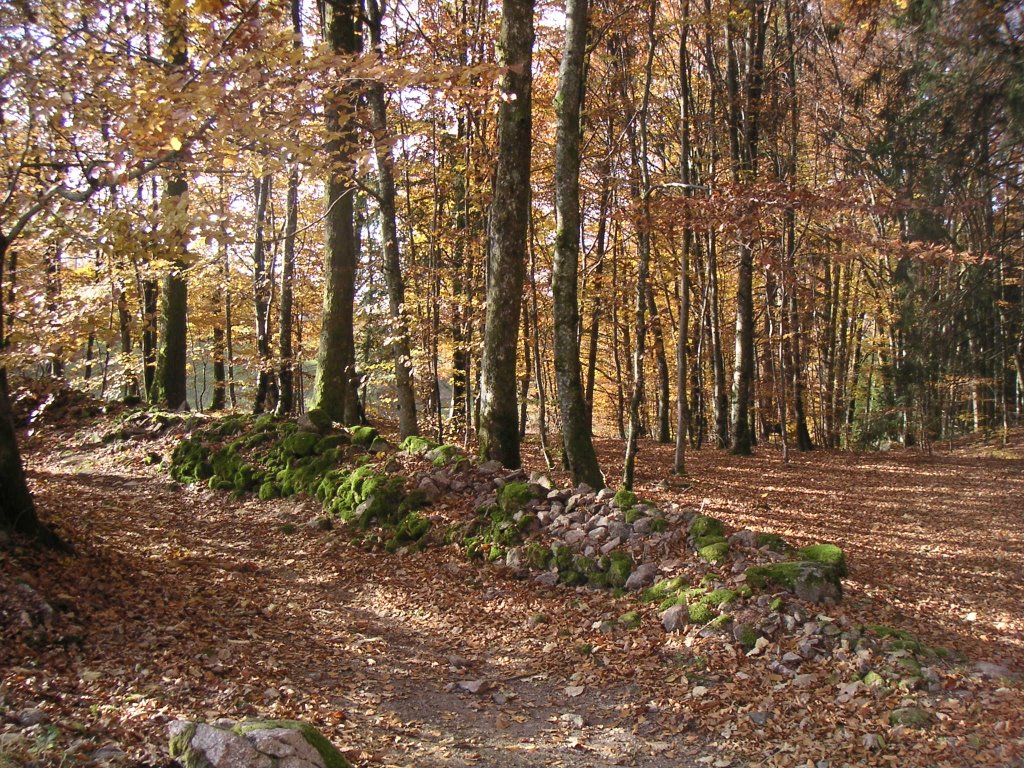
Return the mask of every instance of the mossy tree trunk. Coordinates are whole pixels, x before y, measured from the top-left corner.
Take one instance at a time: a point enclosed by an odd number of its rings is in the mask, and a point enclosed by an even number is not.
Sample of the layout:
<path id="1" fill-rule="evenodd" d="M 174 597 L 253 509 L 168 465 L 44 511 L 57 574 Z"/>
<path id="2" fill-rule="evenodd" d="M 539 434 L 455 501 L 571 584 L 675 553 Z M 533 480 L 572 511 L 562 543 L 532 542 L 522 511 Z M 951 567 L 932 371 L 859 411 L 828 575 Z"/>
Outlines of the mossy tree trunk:
<path id="1" fill-rule="evenodd" d="M 354 221 L 354 189 L 351 180 L 355 173 L 353 129 L 350 125 L 356 94 L 351 80 L 339 78 L 344 84 L 328 96 L 325 111 L 327 141 L 325 146 L 331 169 L 327 187 L 325 228 L 326 232 L 325 279 L 322 320 L 317 358 L 317 369 L 314 383 L 313 406 L 322 410 L 335 421 L 352 424 L 359 421 L 358 383 L 355 368 L 355 350 L 353 320 L 357 248 Z M 325 35 L 333 53 L 343 56 L 357 54 L 362 47 L 359 29 L 359 4 L 353 0 L 329 0 L 323 5 Z"/>
<path id="2" fill-rule="evenodd" d="M 592 441 L 591 423 L 581 380 L 579 333 L 578 272 L 580 237 L 579 173 L 580 169 L 580 114 L 584 86 L 584 59 L 587 29 L 588 0 L 567 0 L 565 8 L 565 41 L 556 98 L 557 120 L 555 171 L 556 206 L 558 219 L 552 277 L 554 321 L 554 360 L 565 457 L 574 482 L 584 482 L 596 489 L 603 488 L 604 482 Z"/>
<path id="3" fill-rule="evenodd" d="M 512 469 L 521 465 L 516 384 L 517 343 L 525 270 L 530 189 L 532 106 L 531 102 L 533 27 L 533 0 L 503 0 L 501 29 L 498 47 L 499 65 L 506 68 L 501 80 L 502 99 L 498 111 L 498 154 L 493 195 L 488 224 L 488 276 L 486 296 L 486 313 L 480 389 L 481 409 L 478 436 L 481 456 L 498 461 Z"/>

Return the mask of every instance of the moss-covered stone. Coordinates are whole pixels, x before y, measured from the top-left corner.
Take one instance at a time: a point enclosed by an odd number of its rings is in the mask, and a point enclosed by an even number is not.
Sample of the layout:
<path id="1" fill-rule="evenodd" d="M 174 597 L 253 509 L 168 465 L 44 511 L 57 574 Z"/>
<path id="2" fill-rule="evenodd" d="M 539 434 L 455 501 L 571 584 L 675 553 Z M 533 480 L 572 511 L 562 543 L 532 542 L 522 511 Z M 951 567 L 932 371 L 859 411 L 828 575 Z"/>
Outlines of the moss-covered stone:
<path id="1" fill-rule="evenodd" d="M 700 548 L 698 551 L 699 556 L 710 563 L 717 564 L 724 562 L 728 558 L 729 545 L 725 542 L 718 542 Z"/>
<path id="2" fill-rule="evenodd" d="M 641 518 L 646 517 L 646 514 L 644 510 L 638 507 L 633 507 L 625 512 L 625 522 L 628 524 L 632 524 Z"/>
<path id="3" fill-rule="evenodd" d="M 838 576 L 833 569 L 812 561 L 788 561 L 761 566 L 752 566 L 745 571 L 746 583 L 754 589 L 762 589 L 771 584 L 778 586 L 793 592 L 802 598 L 817 602 L 832 598 L 838 598 L 841 594 L 841 585 Z"/>
<path id="4" fill-rule="evenodd" d="M 553 556 L 550 548 L 539 542 L 528 542 L 524 549 L 524 559 L 528 567 L 537 570 L 546 570 Z"/>
<path id="5" fill-rule="evenodd" d="M 719 608 L 733 602 L 737 599 L 737 592 L 726 588 L 721 588 L 712 591 L 702 598 L 701 601 L 709 605 L 714 606 Z"/>
<path id="6" fill-rule="evenodd" d="M 660 517 L 654 517 L 651 522 L 651 531 L 654 533 L 660 533 L 665 532 L 668 528 L 668 522 L 665 518 L 658 516 Z"/>
<path id="7" fill-rule="evenodd" d="M 688 528 L 688 534 L 692 540 L 697 540 L 703 537 L 711 535 L 725 537 L 725 528 L 721 521 L 709 516 L 699 515 L 692 520 Z"/>
<path id="8" fill-rule="evenodd" d="M 659 602 L 671 596 L 674 598 L 677 593 L 687 585 L 682 577 L 674 577 L 672 578 L 659 581 L 644 591 L 642 595 L 641 600 L 646 603 L 650 603 Z"/>
<path id="9" fill-rule="evenodd" d="M 438 446 L 437 444 L 426 438 L 419 436 L 408 436 L 400 443 L 399 449 L 408 453 L 422 455 Z"/>
<path id="10" fill-rule="evenodd" d="M 321 439 L 319 435 L 315 433 L 305 432 L 297 432 L 281 440 L 281 446 L 284 451 L 294 456 L 308 456 L 313 453 L 316 446 Z"/>
<path id="11" fill-rule="evenodd" d="M 373 426 L 349 426 L 348 431 L 352 445 L 368 447 L 379 437 L 378 432 Z"/>
<path id="12" fill-rule="evenodd" d="M 280 492 L 278 486 L 273 482 L 269 481 L 264 483 L 259 487 L 258 498 L 261 500 L 272 500 L 280 497 Z"/>
<path id="13" fill-rule="evenodd" d="M 332 450 L 341 448 L 350 442 L 350 436 L 344 433 L 327 435 L 319 439 L 314 449 L 317 454 L 325 454 Z"/>
<path id="14" fill-rule="evenodd" d="M 641 627 L 642 619 L 640 612 L 635 610 L 632 610 L 620 615 L 617 620 L 618 624 L 627 629 L 635 629 Z"/>
<path id="15" fill-rule="evenodd" d="M 308 410 L 305 415 L 315 428 L 321 433 L 326 433 L 332 428 L 333 424 L 332 420 L 326 412 L 318 408 Z"/>
<path id="16" fill-rule="evenodd" d="M 423 515 L 416 512 L 411 512 L 404 517 L 395 527 L 393 539 L 401 543 L 412 542 L 417 542 L 425 536 L 431 527 L 431 521 Z"/>
<path id="17" fill-rule="evenodd" d="M 819 543 L 798 550 L 799 555 L 806 560 L 819 563 L 832 569 L 838 577 L 846 577 L 848 573 L 845 555 L 842 549 L 836 545 Z"/>
<path id="18" fill-rule="evenodd" d="M 456 463 L 464 458 L 464 453 L 459 446 L 448 444 L 443 444 L 432 448 L 424 454 L 427 459 L 431 461 L 432 465 L 439 468 L 445 467 L 453 463 Z"/>
<path id="19" fill-rule="evenodd" d="M 717 615 L 713 609 L 703 602 L 697 602 L 688 605 L 688 615 L 690 623 L 702 625 L 706 624 L 712 621 Z"/>
<path id="20" fill-rule="evenodd" d="M 521 510 L 530 500 L 536 498 L 528 483 L 515 481 L 506 483 L 498 492 L 497 503 L 501 510 L 508 514 Z"/>
<path id="21" fill-rule="evenodd" d="M 715 534 L 710 534 L 695 539 L 693 543 L 695 549 L 700 549 L 707 546 L 720 543 L 727 543 L 727 540 L 723 536 Z"/>
<path id="22" fill-rule="evenodd" d="M 787 552 L 791 548 L 780 535 L 769 533 L 759 533 L 757 536 L 757 544 L 758 548 L 762 548 L 766 547 L 774 552 L 783 553 Z"/>
<path id="23" fill-rule="evenodd" d="M 935 721 L 934 716 L 929 712 L 919 707 L 904 707 L 893 710 L 890 714 L 889 720 L 891 725 L 923 729 L 930 727 Z"/>
<path id="24" fill-rule="evenodd" d="M 351 764 L 343 756 L 316 728 L 305 722 L 289 720 L 248 720 L 237 724 L 232 730 L 240 735 L 244 735 L 253 731 L 275 729 L 286 729 L 299 731 L 307 742 L 318 752 L 326 768 L 351 768 Z"/>
<path id="25" fill-rule="evenodd" d="M 754 647 L 760 635 L 752 625 L 748 624 L 741 624 L 733 628 L 733 632 L 734 636 L 744 650 L 749 651 Z"/>
<path id="26" fill-rule="evenodd" d="M 613 501 L 614 506 L 621 510 L 625 511 L 633 509 L 637 504 L 637 496 L 631 491 L 627 489 L 620 489 L 614 494 Z"/>
<path id="27" fill-rule="evenodd" d="M 609 561 L 607 573 L 609 584 L 614 587 L 623 587 L 628 579 L 634 567 L 634 562 L 632 557 L 629 553 L 622 551 L 613 551 L 608 555 Z"/>
<path id="28" fill-rule="evenodd" d="M 170 474 L 176 481 L 189 484 L 206 480 L 214 475 L 214 471 L 210 462 L 211 456 L 209 449 L 196 438 L 191 438 L 179 442 L 172 454 Z"/>

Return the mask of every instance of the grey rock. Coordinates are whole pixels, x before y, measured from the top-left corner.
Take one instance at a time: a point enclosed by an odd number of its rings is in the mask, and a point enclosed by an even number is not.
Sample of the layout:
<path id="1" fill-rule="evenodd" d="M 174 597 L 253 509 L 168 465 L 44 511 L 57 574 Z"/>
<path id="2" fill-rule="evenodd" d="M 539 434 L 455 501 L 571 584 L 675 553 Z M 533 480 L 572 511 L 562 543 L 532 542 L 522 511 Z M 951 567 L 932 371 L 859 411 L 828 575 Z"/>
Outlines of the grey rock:
<path id="1" fill-rule="evenodd" d="M 121 749 L 114 745 L 107 745 L 92 752 L 90 756 L 93 761 L 104 764 L 118 763 L 127 759 L 127 756 Z"/>
<path id="2" fill-rule="evenodd" d="M 727 539 L 730 546 L 736 546 L 756 548 L 758 535 L 753 531 L 744 529 L 735 532 L 731 535 Z"/>
<path id="3" fill-rule="evenodd" d="M 978 675 L 985 678 L 994 679 L 1009 679 L 1015 677 L 1009 668 L 999 664 L 985 661 L 981 661 L 973 664 L 973 671 Z"/>
<path id="4" fill-rule="evenodd" d="M 586 483 L 580 483 L 575 489 L 576 494 L 582 495 L 593 494 L 595 490 Z"/>
<path id="5" fill-rule="evenodd" d="M 802 656 L 796 653 L 792 652 L 787 652 L 782 656 L 782 661 L 787 664 L 793 665 L 797 665 L 801 664 L 805 660 Z"/>
<path id="6" fill-rule="evenodd" d="M 611 522 L 608 527 L 608 536 L 613 539 L 617 538 L 623 541 L 628 540 L 631 536 L 634 530 L 632 526 L 623 522 Z"/>
<path id="7" fill-rule="evenodd" d="M 548 571 L 538 575 L 533 579 L 534 583 L 543 586 L 550 586 L 552 587 L 556 585 L 558 581 L 558 574 L 554 572 Z"/>
<path id="8" fill-rule="evenodd" d="M 661 618 L 663 627 L 666 632 L 674 632 L 685 626 L 689 620 L 688 607 L 684 605 L 674 605 L 664 612 Z"/>
<path id="9" fill-rule="evenodd" d="M 551 502 L 550 507 L 551 514 L 552 518 L 556 517 L 564 513 L 566 509 L 565 504 L 561 502 L 556 500 Z"/>
<path id="10" fill-rule="evenodd" d="M 749 719 L 757 726 L 762 726 L 766 724 L 770 717 L 770 714 L 766 712 L 759 712 L 749 712 L 748 715 Z"/>
<path id="11" fill-rule="evenodd" d="M 552 482 L 546 474 L 538 472 L 531 473 L 530 484 L 544 488 L 546 493 L 552 491 L 554 487 Z"/>
<path id="12" fill-rule="evenodd" d="M 49 718 L 43 710 L 34 707 L 24 709 L 18 712 L 16 716 L 17 722 L 23 726 L 28 726 L 41 725 L 48 722 Z"/>
<path id="13" fill-rule="evenodd" d="M 522 547 L 514 547 L 509 549 L 506 554 L 505 561 L 506 565 L 513 568 L 523 567 L 524 563 L 524 553 Z"/>
<path id="14" fill-rule="evenodd" d="M 319 515 L 312 518 L 306 523 L 306 527 L 312 530 L 319 531 L 330 531 L 333 527 L 333 523 L 329 517 L 323 515 Z"/>
<path id="15" fill-rule="evenodd" d="M 323 765 L 323 760 L 318 751 L 308 743 L 303 734 L 297 730 L 286 728 L 273 728 L 262 730 L 251 731 L 247 737 L 259 752 L 280 759 L 285 758 L 291 761 L 285 764 L 283 760 L 278 765 L 293 765 L 297 768 L 304 764 L 311 766 Z"/>
<path id="16" fill-rule="evenodd" d="M 489 475 L 493 475 L 501 471 L 502 467 L 501 463 L 495 460 L 489 460 L 481 463 L 477 466 L 477 470 L 480 474 Z"/>
<path id="17" fill-rule="evenodd" d="M 385 465 L 384 469 L 386 473 L 391 474 L 395 474 L 399 473 L 403 471 L 403 465 L 397 459 L 391 458 Z"/>
<path id="18" fill-rule="evenodd" d="M 577 507 L 581 500 L 581 494 L 575 494 L 570 496 L 567 500 L 565 504 L 565 511 L 570 514 Z"/>
<path id="19" fill-rule="evenodd" d="M 615 494 L 612 490 L 608 488 L 604 488 L 596 494 L 596 499 L 600 502 L 607 501 L 613 499 Z"/>
<path id="20" fill-rule="evenodd" d="M 595 542 L 602 542 L 607 536 L 607 528 L 602 526 L 591 529 L 587 534 L 588 539 Z"/>
<path id="21" fill-rule="evenodd" d="M 643 563 L 636 568 L 630 575 L 625 583 L 625 589 L 635 591 L 650 586 L 653 582 L 659 571 L 658 565 L 654 563 Z"/>
<path id="22" fill-rule="evenodd" d="M 204 758 L 212 768 L 274 768 L 274 762 L 270 756 L 262 754 L 245 738 L 228 730 L 224 730 L 202 723 L 195 725 L 195 731 L 188 743 L 187 748 L 193 755 Z M 169 727 L 172 742 L 194 725 L 186 721 L 173 721 Z M 172 757 L 184 756 L 180 753 L 172 753 Z"/>
<path id="23" fill-rule="evenodd" d="M 551 501 L 556 501 L 563 503 L 570 497 L 571 493 L 570 491 L 562 489 L 555 489 L 549 491 L 546 498 Z"/>
<path id="24" fill-rule="evenodd" d="M 418 485 L 418 490 L 420 490 L 428 501 L 433 502 L 441 495 L 441 491 L 435 482 L 430 478 L 424 478 Z"/>
<path id="25" fill-rule="evenodd" d="M 602 544 L 600 548 L 600 552 L 605 555 L 609 554 L 609 553 L 620 545 L 622 541 L 619 537 L 614 537 Z"/>
<path id="26" fill-rule="evenodd" d="M 650 517 L 639 517 L 632 525 L 634 533 L 641 536 L 650 534 L 652 525 Z"/>
<path id="27" fill-rule="evenodd" d="M 576 529 L 570 529 L 564 534 L 563 539 L 567 545 L 571 546 L 582 542 L 586 535 L 582 530 Z"/>

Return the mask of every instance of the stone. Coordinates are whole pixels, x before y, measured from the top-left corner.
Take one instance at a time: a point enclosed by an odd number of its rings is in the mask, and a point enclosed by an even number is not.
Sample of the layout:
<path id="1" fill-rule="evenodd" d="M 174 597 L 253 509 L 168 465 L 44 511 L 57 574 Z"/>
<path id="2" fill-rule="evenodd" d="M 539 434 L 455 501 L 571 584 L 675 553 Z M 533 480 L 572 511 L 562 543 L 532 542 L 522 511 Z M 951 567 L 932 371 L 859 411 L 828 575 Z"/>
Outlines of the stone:
<path id="1" fill-rule="evenodd" d="M 689 623 L 689 614 L 687 605 L 673 605 L 661 615 L 662 626 L 666 632 L 675 632 Z"/>
<path id="2" fill-rule="evenodd" d="M 544 488 L 546 493 L 552 491 L 554 488 L 553 484 L 549 477 L 545 474 L 540 472 L 532 472 L 530 479 L 530 483 Z"/>
<path id="3" fill-rule="evenodd" d="M 645 517 L 640 517 L 632 524 L 633 532 L 638 535 L 647 535 L 651 533 L 652 523 L 651 518 Z"/>
<path id="4" fill-rule="evenodd" d="M 992 679 L 1009 679 L 1013 677 L 1012 671 L 1005 666 L 990 662 L 984 661 L 980 661 L 973 665 L 974 672 L 982 677 Z"/>
<path id="5" fill-rule="evenodd" d="M 501 462 L 494 460 L 489 460 L 483 462 L 477 466 L 477 470 L 480 474 L 489 475 L 494 475 L 501 471 L 502 467 Z"/>
<path id="6" fill-rule="evenodd" d="M 587 536 L 582 530 L 576 529 L 571 529 L 564 534 L 563 539 L 565 543 L 571 546 L 580 543 Z"/>
<path id="7" fill-rule="evenodd" d="M 770 716 L 768 712 L 749 712 L 748 715 L 749 719 L 757 726 L 762 726 L 766 724 Z"/>
<path id="8" fill-rule="evenodd" d="M 737 546 L 753 548 L 757 548 L 758 536 L 754 531 L 743 529 L 734 533 L 728 537 L 727 541 L 732 546 Z"/>
<path id="9" fill-rule="evenodd" d="M 608 488 L 605 488 L 597 493 L 596 498 L 599 502 L 609 501 L 614 498 L 615 492 Z"/>
<path id="10" fill-rule="evenodd" d="M 107 745 L 92 752 L 90 756 L 93 761 L 103 764 L 115 764 L 127 759 L 127 755 L 119 748 L 115 745 Z"/>
<path id="11" fill-rule="evenodd" d="M 926 728 L 932 725 L 934 721 L 933 715 L 927 711 L 919 707 L 911 707 L 900 707 L 891 712 L 889 719 L 891 725 L 901 725 L 913 728 Z"/>
<path id="12" fill-rule="evenodd" d="M 547 571 L 536 576 L 533 581 L 536 585 L 554 587 L 558 582 L 558 573 Z"/>
<path id="13" fill-rule="evenodd" d="M 594 494 L 594 489 L 587 484 L 588 483 L 582 482 L 575 488 L 575 492 L 580 495 Z"/>
<path id="14" fill-rule="evenodd" d="M 506 565 L 512 568 L 516 568 L 523 567 L 525 563 L 524 552 L 522 547 L 511 547 L 506 554 L 505 561 Z"/>
<path id="15" fill-rule="evenodd" d="M 16 714 L 16 719 L 19 724 L 26 727 L 36 725 L 41 725 L 48 722 L 49 718 L 43 710 L 34 707 L 23 709 Z"/>
<path id="16" fill-rule="evenodd" d="M 615 549 L 620 545 L 622 540 L 618 537 L 616 537 L 608 540 L 600 546 L 600 550 L 601 554 L 606 555 Z"/>
<path id="17" fill-rule="evenodd" d="M 632 526 L 620 521 L 610 522 L 608 529 L 608 536 L 613 539 L 618 539 L 625 541 L 630 538 L 634 530 Z"/>
<path id="18" fill-rule="evenodd" d="M 186 768 L 203 768 L 204 763 L 212 768 L 274 768 L 274 762 L 270 756 L 262 754 L 245 738 L 231 731 L 221 729 L 202 723 L 198 724 L 180 720 L 172 722 L 169 728 L 171 740 L 170 754 Z"/>
<path id="19" fill-rule="evenodd" d="M 419 482 L 417 487 L 424 495 L 427 500 L 431 502 L 435 501 L 441 494 L 441 492 L 436 483 L 430 478 L 425 478 Z"/>
<path id="20" fill-rule="evenodd" d="M 643 563 L 636 568 L 630 575 L 625 584 L 625 589 L 631 591 L 636 591 L 650 586 L 653 582 L 659 571 L 658 565 L 654 563 Z"/>
<path id="21" fill-rule="evenodd" d="M 315 531 L 329 531 L 333 529 L 333 524 L 330 518 L 326 516 L 320 515 L 310 519 L 306 524 L 306 527 Z"/>
<path id="22" fill-rule="evenodd" d="M 185 768 L 350 768 L 350 764 L 328 740 L 309 724 L 297 721 L 281 720 L 252 720 L 238 723 L 230 728 L 177 720 L 170 725 L 170 754 Z"/>
<path id="23" fill-rule="evenodd" d="M 603 541 L 607 535 L 607 528 L 603 526 L 591 529 L 587 534 L 587 536 L 591 541 L 598 542 Z"/>

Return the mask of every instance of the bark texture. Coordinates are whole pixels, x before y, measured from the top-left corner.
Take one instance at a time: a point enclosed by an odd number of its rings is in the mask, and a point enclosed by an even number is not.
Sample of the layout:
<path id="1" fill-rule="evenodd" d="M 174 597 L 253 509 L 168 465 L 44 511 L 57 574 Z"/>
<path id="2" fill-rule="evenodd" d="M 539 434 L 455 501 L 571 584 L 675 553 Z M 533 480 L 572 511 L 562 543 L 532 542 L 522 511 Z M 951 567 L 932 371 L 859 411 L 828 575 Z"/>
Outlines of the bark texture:
<path id="1" fill-rule="evenodd" d="M 488 224 L 488 272 L 484 342 L 480 384 L 481 410 L 478 436 L 481 456 L 498 461 L 512 469 L 521 465 L 518 425 L 516 378 L 517 341 L 525 270 L 530 183 L 532 52 L 534 33 L 532 0 L 504 0 L 498 51 L 499 64 L 506 68 L 500 84 L 503 97 L 498 112 L 498 152 L 494 189 Z"/>
<path id="2" fill-rule="evenodd" d="M 590 419 L 581 381 L 579 333 L 578 270 L 581 228 L 579 194 L 581 101 L 584 88 L 584 60 L 587 26 L 587 0 L 566 0 L 565 42 L 556 98 L 557 120 L 555 167 L 556 207 L 558 219 L 552 277 L 554 324 L 554 361 L 562 428 L 563 447 L 569 470 L 575 483 L 584 482 L 596 489 L 604 487 L 604 479 L 599 467 L 593 444 Z"/>

